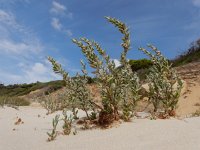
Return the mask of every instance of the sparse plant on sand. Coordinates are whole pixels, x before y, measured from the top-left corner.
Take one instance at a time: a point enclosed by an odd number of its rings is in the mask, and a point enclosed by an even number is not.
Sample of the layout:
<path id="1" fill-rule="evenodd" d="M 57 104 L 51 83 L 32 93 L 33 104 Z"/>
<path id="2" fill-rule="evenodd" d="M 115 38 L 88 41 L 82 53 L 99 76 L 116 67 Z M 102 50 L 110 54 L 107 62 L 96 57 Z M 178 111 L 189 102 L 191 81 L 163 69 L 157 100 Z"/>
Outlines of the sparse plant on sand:
<path id="1" fill-rule="evenodd" d="M 86 114 L 86 115 L 90 120 L 88 112 L 89 109 L 93 109 L 93 103 L 91 100 L 91 94 L 87 87 L 88 78 L 87 77 L 87 73 L 85 67 L 86 67 L 83 61 L 81 61 L 82 69 L 83 67 L 82 71 L 83 75 L 81 77 L 81 75 L 77 73 L 75 77 L 73 78 L 70 77 L 66 71 L 62 69 L 61 65 L 54 60 L 53 58 L 49 57 L 49 61 L 52 63 L 54 72 L 59 74 L 62 75 L 63 79 L 64 80 L 66 84 L 67 92 L 68 92 L 66 98 L 67 99 L 69 103 L 69 107 L 71 107 L 73 113 L 74 119 L 78 119 L 78 115 L 77 117 L 78 111 L 77 107 L 78 108 L 82 109 Z"/>
<path id="2" fill-rule="evenodd" d="M 194 117 L 199 117 L 200 115 L 200 109 L 198 109 L 193 113 L 190 115 Z"/>
<path id="3" fill-rule="evenodd" d="M 53 117 L 52 124 L 53 128 L 51 132 L 49 133 L 48 131 L 47 134 L 49 136 L 48 141 L 52 141 L 55 140 L 56 136 L 57 138 L 57 133 L 56 129 L 58 124 L 60 115 L 56 115 L 54 119 Z"/>
<path id="4" fill-rule="evenodd" d="M 122 119 L 125 121 L 130 121 L 131 118 L 133 114 L 132 115 L 130 105 L 126 104 L 124 104 L 123 107 L 123 112 Z"/>
<path id="5" fill-rule="evenodd" d="M 42 103 L 41 103 L 43 107 L 47 110 L 47 114 L 46 112 L 47 115 L 52 113 L 60 109 L 57 107 L 59 107 L 59 103 L 54 100 L 50 95 L 45 95 L 44 97 L 43 95 L 43 99 Z"/>
<path id="6" fill-rule="evenodd" d="M 6 97 L 2 96 L 0 98 L 0 107 L 4 107 L 4 106 L 6 102 Z"/>
<path id="7" fill-rule="evenodd" d="M 140 50 L 150 57 L 151 61 L 153 62 L 153 66 L 151 67 L 150 72 L 147 76 L 149 87 L 149 100 L 153 103 L 154 107 L 154 112 L 156 112 L 157 111 L 159 106 L 163 107 L 166 114 L 174 116 L 175 114 L 174 110 L 177 107 L 178 99 L 180 95 L 183 84 L 180 78 L 169 62 L 161 53 L 155 46 L 149 45 L 147 46 L 152 50 L 155 55 L 143 48 L 140 48 Z"/>
<path id="8" fill-rule="evenodd" d="M 11 107 L 15 109 L 18 109 L 19 106 L 26 106 L 30 105 L 30 102 L 27 100 L 26 99 L 14 96 L 0 96 L 0 107 L 5 107 L 3 106 Z"/>
<path id="9" fill-rule="evenodd" d="M 67 111 L 65 110 L 63 110 L 63 117 L 65 118 L 62 119 L 63 121 L 64 122 L 62 128 L 63 126 L 63 131 L 64 135 L 69 135 L 71 133 L 72 127 L 73 116 L 72 115 L 68 116 L 67 113 Z"/>

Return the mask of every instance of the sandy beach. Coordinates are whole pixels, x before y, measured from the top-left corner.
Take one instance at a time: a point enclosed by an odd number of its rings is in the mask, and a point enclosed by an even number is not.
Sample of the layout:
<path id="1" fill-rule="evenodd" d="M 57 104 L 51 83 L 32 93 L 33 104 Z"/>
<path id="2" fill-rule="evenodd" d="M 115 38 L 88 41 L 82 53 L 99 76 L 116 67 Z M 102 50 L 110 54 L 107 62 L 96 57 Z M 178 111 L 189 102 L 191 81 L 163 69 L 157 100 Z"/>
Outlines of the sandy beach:
<path id="1" fill-rule="evenodd" d="M 37 107 L 27 107 L 20 107 L 18 111 L 12 108 L 5 107 L 4 109 L 0 108 L 0 150 L 57 150 L 55 149 L 63 150 L 109 150 L 113 149 L 118 150 L 124 149 L 129 150 L 145 150 L 149 149 L 154 150 L 170 150 L 174 149 L 179 150 L 195 150 L 200 149 L 200 117 L 189 118 L 181 120 L 176 119 L 162 120 L 136 119 L 131 122 L 121 124 L 114 127 L 110 129 L 106 129 L 78 130 L 77 135 L 71 135 L 67 136 L 59 135 L 56 140 L 51 142 L 47 142 L 47 136 L 46 132 L 50 131 L 52 118 L 60 112 L 56 113 L 47 116 L 45 109 Z M 22 118 L 23 124 L 15 125 L 17 118 Z M 61 130 L 61 124 L 59 124 L 58 131 Z M 80 117 L 82 114 L 80 111 Z"/>

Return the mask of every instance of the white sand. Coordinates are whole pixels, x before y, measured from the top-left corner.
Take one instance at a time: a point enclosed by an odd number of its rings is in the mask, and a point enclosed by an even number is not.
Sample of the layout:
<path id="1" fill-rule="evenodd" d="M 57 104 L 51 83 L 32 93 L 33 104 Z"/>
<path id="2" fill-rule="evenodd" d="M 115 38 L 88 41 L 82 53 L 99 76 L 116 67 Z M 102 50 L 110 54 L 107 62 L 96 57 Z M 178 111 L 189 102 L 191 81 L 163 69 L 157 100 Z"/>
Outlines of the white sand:
<path id="1" fill-rule="evenodd" d="M 48 116 L 45 115 L 46 111 L 44 109 L 31 107 L 20 107 L 20 111 L 10 108 L 6 108 L 4 109 L 0 109 L 0 150 L 113 150 L 176 150 L 196 150 L 200 149 L 200 118 L 190 118 L 183 120 L 169 119 L 171 120 L 159 120 L 137 119 L 130 123 L 124 123 L 117 127 L 105 130 L 97 129 L 82 131 L 78 131 L 78 135 L 73 135 L 67 136 L 59 135 L 55 141 L 51 142 L 46 142 L 47 136 L 46 132 L 51 128 L 51 122 L 55 114 Z M 14 125 L 15 121 L 17 120 L 16 117 L 20 117 L 24 123 L 19 125 Z M 38 114 L 42 116 L 38 118 Z M 59 130 L 62 128 L 59 125 Z"/>

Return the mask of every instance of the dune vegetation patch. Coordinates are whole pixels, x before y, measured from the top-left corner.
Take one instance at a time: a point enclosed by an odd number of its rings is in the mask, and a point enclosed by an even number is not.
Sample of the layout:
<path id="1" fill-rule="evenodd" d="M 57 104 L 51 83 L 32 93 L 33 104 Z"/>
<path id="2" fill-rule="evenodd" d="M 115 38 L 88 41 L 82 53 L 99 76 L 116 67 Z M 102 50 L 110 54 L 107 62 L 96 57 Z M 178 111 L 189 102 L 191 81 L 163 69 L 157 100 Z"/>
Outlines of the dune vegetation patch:
<path id="1" fill-rule="evenodd" d="M 1 96 L 0 97 L 0 106 L 4 107 L 3 106 L 5 105 L 10 106 L 15 106 L 13 107 L 18 106 L 26 106 L 30 105 L 30 102 L 22 98 L 16 97 Z"/>
<path id="2" fill-rule="evenodd" d="M 171 63 L 166 59 L 156 47 L 152 45 L 148 45 L 149 50 L 140 47 L 139 50 L 146 54 L 149 58 L 149 60 L 137 61 L 132 61 L 132 68 L 128 58 L 128 53 L 131 49 L 130 34 L 129 29 L 126 24 L 114 18 L 106 17 L 107 21 L 114 25 L 119 31 L 123 35 L 122 40 L 122 49 L 120 60 L 121 67 L 117 67 L 114 61 L 100 45 L 100 44 L 93 40 L 90 40 L 84 37 L 72 40 L 81 50 L 87 62 L 87 64 L 81 59 L 82 73 L 77 73 L 75 77 L 70 77 L 68 72 L 66 72 L 58 62 L 51 57 L 47 58 L 52 64 L 54 72 L 62 76 L 65 83 L 66 89 L 65 98 L 61 101 L 53 101 L 53 103 L 46 101 L 44 105 L 48 110 L 48 112 L 53 112 L 59 109 L 63 111 L 62 117 L 57 115 L 53 120 L 52 124 L 53 126 L 52 132 L 48 133 L 49 141 L 53 140 L 57 137 L 56 127 L 59 121 L 63 121 L 63 135 L 69 135 L 72 130 L 72 122 L 83 122 L 84 127 L 87 128 L 92 124 L 102 127 L 107 127 L 120 120 L 129 121 L 136 115 L 135 108 L 138 102 L 142 100 L 141 89 L 142 91 L 142 85 L 139 77 L 136 71 L 144 66 L 150 70 L 145 74 L 146 76 L 147 82 L 149 89 L 147 93 L 148 102 L 153 105 L 153 110 L 152 112 L 153 118 L 159 117 L 160 118 L 167 118 L 170 116 L 176 116 L 175 112 L 182 87 L 182 81 L 176 72 L 172 67 Z M 95 83 L 97 84 L 100 91 L 100 96 L 101 100 L 98 102 L 94 101 L 92 94 L 87 85 L 88 81 L 88 76 L 87 67 L 92 67 L 95 78 Z M 85 118 L 79 118 L 78 113 L 79 109 L 85 112 Z M 66 109 L 71 110 L 73 114 L 67 115 Z M 133 68 L 135 63 L 140 64 L 139 68 Z M 49 107 L 49 105 L 54 105 L 59 107 Z"/>

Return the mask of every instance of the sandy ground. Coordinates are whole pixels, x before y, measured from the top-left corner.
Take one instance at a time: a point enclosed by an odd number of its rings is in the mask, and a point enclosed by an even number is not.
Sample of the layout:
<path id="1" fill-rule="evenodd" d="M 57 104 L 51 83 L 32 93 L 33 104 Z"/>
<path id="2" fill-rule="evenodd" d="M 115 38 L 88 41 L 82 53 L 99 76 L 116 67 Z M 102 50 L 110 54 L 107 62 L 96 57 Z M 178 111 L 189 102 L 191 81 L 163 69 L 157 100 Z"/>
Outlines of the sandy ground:
<path id="1" fill-rule="evenodd" d="M 200 81 L 199 83 L 195 82 L 191 82 L 194 84 L 190 85 L 191 84 L 187 83 L 187 87 L 185 87 L 185 91 L 181 96 L 179 99 L 177 111 L 176 111 L 179 116 L 186 116 L 195 112 L 198 110 L 200 110 Z"/>
<path id="2" fill-rule="evenodd" d="M 180 116 L 185 116 L 195 112 L 198 110 L 200 110 L 200 62 L 194 62 L 180 67 L 177 69 L 182 78 L 185 82 L 181 97 L 179 99 L 177 113 Z"/>
<path id="3" fill-rule="evenodd" d="M 136 119 L 129 123 L 124 123 L 110 129 L 95 129 L 83 131 L 84 130 L 79 130 L 77 135 L 73 135 L 67 136 L 59 135 L 55 141 L 51 142 L 47 142 L 47 136 L 46 132 L 50 131 L 52 118 L 56 115 L 54 114 L 46 116 L 46 110 L 36 107 L 22 107 L 18 110 L 11 108 L 6 107 L 5 109 L 0 108 L 0 150 L 123 150 L 170 150 L 195 150 L 200 149 L 200 119 L 199 117 L 180 120 L 175 119 L 163 120 Z M 16 125 L 14 124 L 19 116 L 25 124 Z M 61 130 L 61 125 L 60 123 L 58 130 L 62 131 Z"/>

